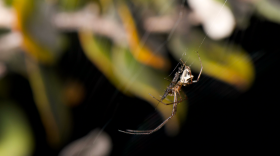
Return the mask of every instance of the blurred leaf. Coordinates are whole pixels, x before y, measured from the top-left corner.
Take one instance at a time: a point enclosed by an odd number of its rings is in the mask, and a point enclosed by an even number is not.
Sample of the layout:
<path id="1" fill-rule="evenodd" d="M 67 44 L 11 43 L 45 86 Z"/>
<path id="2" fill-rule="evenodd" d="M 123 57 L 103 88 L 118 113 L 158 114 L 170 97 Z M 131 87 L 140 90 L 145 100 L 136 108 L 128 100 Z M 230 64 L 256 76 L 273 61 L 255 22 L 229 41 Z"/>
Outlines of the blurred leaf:
<path id="1" fill-rule="evenodd" d="M 148 65 L 157 69 L 166 70 L 170 69 L 170 62 L 166 59 L 161 56 L 156 54 L 143 44 L 138 35 L 136 26 L 132 16 L 128 8 L 124 3 L 120 3 L 118 6 L 118 11 L 123 22 L 126 30 L 127 32 L 128 40 L 130 48 L 130 51 L 133 55 L 136 60 L 146 65 Z"/>
<path id="2" fill-rule="evenodd" d="M 105 43 L 104 40 L 100 39 L 99 40 L 93 35 L 91 31 L 81 31 L 80 33 L 79 31 L 79 36 L 80 42 L 85 54 L 88 58 L 110 81 L 113 84 L 118 88 L 120 87 L 119 84 L 118 80 L 115 77 L 113 73 L 113 68 L 112 70 L 113 65 L 111 59 L 110 52 L 110 48 L 111 46 Z"/>
<path id="3" fill-rule="evenodd" d="M 99 0 L 59 0 L 59 6 L 63 9 L 61 10 L 68 11 L 74 11 L 79 9 L 85 6 L 86 4 L 94 2 L 97 3 L 99 3 Z M 103 0 L 101 1 L 105 1 L 107 0 Z"/>
<path id="4" fill-rule="evenodd" d="M 58 33 L 58 32 L 51 23 L 51 18 L 54 11 L 54 7 L 44 1 L 28 0 L 13 0 L 13 4 L 16 14 L 16 28 L 22 33 L 23 39 L 23 46 L 26 52 L 35 59 L 42 63 L 46 64 L 50 64 L 54 63 L 59 55 L 61 50 L 64 45 L 64 41 Z"/>
<path id="5" fill-rule="evenodd" d="M 77 9 L 81 2 L 80 0 L 60 0 L 60 6 L 65 10 L 73 10 Z"/>
<path id="6" fill-rule="evenodd" d="M 34 140 L 29 123 L 28 123 L 26 118 L 22 111 L 19 108 L 18 109 L 14 103 L 6 101 L 1 101 L 0 104 L 0 155 L 3 156 L 23 156 L 32 155 L 32 154 L 34 147 Z"/>
<path id="7" fill-rule="evenodd" d="M 102 12 L 105 12 L 109 10 L 107 9 L 111 8 L 109 7 L 113 5 L 113 1 L 111 0 L 101 0 L 100 2 L 99 0 L 102 10 Z"/>
<path id="8" fill-rule="evenodd" d="M 160 0 L 153 0 L 155 1 L 147 0 L 132 0 L 134 1 L 130 1 L 130 3 L 133 3 L 135 8 L 136 7 L 139 8 L 140 13 L 139 11 L 138 15 L 139 15 L 146 12 L 152 13 L 156 15 L 159 15 L 170 14 L 170 12 L 175 11 L 176 13 L 176 1 L 170 0 L 172 1 Z"/>
<path id="9" fill-rule="evenodd" d="M 255 5 L 258 12 L 259 13 L 268 19 L 274 22 L 280 23 L 280 3 L 279 1 L 271 0 L 259 0 L 255 2 Z"/>
<path id="10" fill-rule="evenodd" d="M 5 4 L 5 5 L 10 6 L 12 5 L 13 1 L 14 0 L 3 0 Z"/>
<path id="11" fill-rule="evenodd" d="M 199 72 L 201 67 L 196 51 L 199 50 L 199 54 L 203 65 L 203 70 L 202 75 L 205 74 L 212 77 L 227 83 L 233 86 L 242 91 L 248 90 L 252 84 L 254 80 L 255 72 L 253 64 L 248 54 L 239 47 L 231 44 L 230 49 L 226 49 L 222 47 L 221 43 L 213 42 L 208 39 L 199 47 L 203 39 L 202 35 L 193 31 L 188 35 L 188 39 L 178 35 L 173 38 L 170 45 L 174 55 L 178 59 L 183 58 L 183 60 L 187 60 L 189 57 L 189 62 L 193 62 L 192 69 L 194 71 Z M 185 51 L 187 55 L 182 55 Z"/>
<path id="12" fill-rule="evenodd" d="M 221 4 L 225 5 L 226 7 L 230 7 L 230 3 L 227 2 L 227 0 L 213 0 L 219 2 Z"/>
<path id="13" fill-rule="evenodd" d="M 30 59 L 26 59 L 27 73 L 28 71 L 28 77 L 31 87 L 36 105 L 41 117 L 41 119 L 46 130 L 48 140 L 52 146 L 60 146 L 68 137 L 70 130 L 70 121 L 68 111 L 63 103 L 62 98 L 63 97 L 62 90 L 60 83 L 53 69 L 49 67 L 45 67 L 36 63 Z"/>
<path id="14" fill-rule="evenodd" d="M 68 145 L 60 152 L 59 156 L 76 156 L 81 154 L 91 156 L 104 156 L 109 155 L 112 149 L 112 141 L 109 135 L 103 131 L 99 129 L 95 129 L 85 136 L 79 139 L 74 141 Z"/>

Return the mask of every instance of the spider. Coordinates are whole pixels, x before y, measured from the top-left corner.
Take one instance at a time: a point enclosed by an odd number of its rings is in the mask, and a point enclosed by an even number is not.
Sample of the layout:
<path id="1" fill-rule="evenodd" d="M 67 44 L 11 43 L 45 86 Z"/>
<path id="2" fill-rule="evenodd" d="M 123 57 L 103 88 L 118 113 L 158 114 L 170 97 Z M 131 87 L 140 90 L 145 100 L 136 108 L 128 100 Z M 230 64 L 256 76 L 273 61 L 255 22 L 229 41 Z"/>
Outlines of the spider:
<path id="1" fill-rule="evenodd" d="M 176 114 L 177 108 L 177 104 L 183 101 L 181 96 L 180 93 L 181 87 L 189 85 L 193 83 L 197 83 L 198 82 L 202 72 L 203 67 L 202 64 L 200 57 L 197 50 L 197 53 L 200 61 L 201 67 L 200 72 L 198 76 L 197 80 L 193 80 L 193 76 L 194 77 L 191 73 L 191 70 L 189 66 L 188 66 L 180 59 L 182 65 L 181 66 L 175 74 L 174 78 L 173 79 L 165 91 L 161 99 L 159 100 L 150 94 L 148 94 L 161 103 L 166 105 L 170 105 L 173 104 L 173 108 L 171 116 L 169 117 L 153 130 L 129 130 L 129 129 L 125 131 L 119 130 L 121 132 L 129 134 L 143 135 L 147 135 L 159 130 L 162 127 Z M 168 96 L 166 95 L 173 96 L 174 96 L 174 102 L 170 103 L 165 104 L 167 103 L 161 102 Z M 180 96 L 180 100 L 179 102 L 177 98 L 178 94 Z M 180 76 L 180 80 L 178 82 L 178 80 Z"/>

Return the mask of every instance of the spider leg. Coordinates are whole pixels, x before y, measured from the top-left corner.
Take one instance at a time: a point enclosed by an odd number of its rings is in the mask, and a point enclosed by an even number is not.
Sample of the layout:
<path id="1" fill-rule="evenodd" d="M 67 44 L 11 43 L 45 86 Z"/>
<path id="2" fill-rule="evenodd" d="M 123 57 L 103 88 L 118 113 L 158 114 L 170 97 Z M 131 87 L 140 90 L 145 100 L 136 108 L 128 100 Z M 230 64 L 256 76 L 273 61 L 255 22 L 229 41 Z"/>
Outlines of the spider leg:
<path id="1" fill-rule="evenodd" d="M 174 101 L 172 113 L 170 117 L 169 117 L 157 127 L 155 129 L 151 130 L 129 130 L 125 131 L 119 130 L 121 132 L 129 134 L 143 135 L 147 135 L 159 130 L 162 127 L 176 114 L 178 101 L 177 99 L 177 95 L 175 91 L 174 96 Z"/>
<path id="2" fill-rule="evenodd" d="M 150 132 L 154 130 L 130 130 L 128 129 L 125 131 L 130 132 Z"/>
<path id="3" fill-rule="evenodd" d="M 171 102 L 173 101 L 167 98 L 164 100 L 168 100 L 167 101 Z"/>
<path id="4" fill-rule="evenodd" d="M 180 98 L 180 102 L 183 101 L 181 96 L 179 92 L 178 90 L 178 93 Z"/>
<path id="5" fill-rule="evenodd" d="M 184 64 L 184 66 L 187 66 L 183 60 L 181 59 L 179 60 L 183 63 L 181 64 Z"/>
<path id="6" fill-rule="evenodd" d="M 171 82 L 173 81 L 166 78 L 163 78 L 166 80 L 170 82 Z"/>
<path id="7" fill-rule="evenodd" d="M 185 100 L 187 100 L 187 97 L 185 93 L 182 94 L 186 97 L 183 99 L 182 98 L 180 92 L 176 92 L 178 93 L 180 97 L 180 101 L 177 101 L 177 104 Z M 143 130 L 130 130 L 128 129 L 125 131 L 134 132 L 143 132 Z M 144 130 L 145 131 L 154 131 L 152 130 Z M 171 103 L 168 104 L 174 104 L 175 102 Z M 152 96 L 152 95 L 151 94 L 151 96 Z M 166 103 L 166 105 L 167 105 L 167 104 Z"/>
<path id="8" fill-rule="evenodd" d="M 187 100 L 187 97 L 185 93 L 183 91 L 183 94 L 185 97 L 183 100 L 180 93 L 179 91 L 178 93 L 180 97 L 180 102 L 184 101 L 185 100 Z"/>
<path id="9" fill-rule="evenodd" d="M 159 100 L 153 96 L 149 93 L 150 97 L 151 96 L 159 102 L 165 105 L 170 105 L 174 103 L 175 102 L 169 103 L 167 103 L 167 104 L 163 102 L 160 100 Z"/>
<path id="10" fill-rule="evenodd" d="M 174 69 L 169 76 L 174 72 L 180 63 L 178 63 Z"/>
<path id="11" fill-rule="evenodd" d="M 142 131 L 130 130 L 125 131 L 119 130 L 117 131 L 128 134 L 132 134 L 143 135 L 147 135 L 153 133 L 153 130 Z"/>
<path id="12" fill-rule="evenodd" d="M 198 82 L 202 72 L 203 68 L 202 64 L 198 51 L 197 52 L 200 62 L 201 66 L 200 72 L 198 76 L 197 80 L 193 80 L 192 83 L 197 83 Z"/>

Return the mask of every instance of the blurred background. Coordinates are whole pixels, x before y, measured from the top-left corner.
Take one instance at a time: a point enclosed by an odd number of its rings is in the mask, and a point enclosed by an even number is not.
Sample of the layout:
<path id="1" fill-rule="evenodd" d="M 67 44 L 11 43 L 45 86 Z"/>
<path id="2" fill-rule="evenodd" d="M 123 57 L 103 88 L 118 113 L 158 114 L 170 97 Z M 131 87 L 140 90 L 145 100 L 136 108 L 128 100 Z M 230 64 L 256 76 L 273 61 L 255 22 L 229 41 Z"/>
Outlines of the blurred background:
<path id="1" fill-rule="evenodd" d="M 212 153 L 223 153 L 244 152 L 257 153 L 261 151 L 270 152 L 276 150 L 279 115 L 277 107 L 279 103 L 277 91 L 279 86 L 278 73 L 280 22 L 280 2 L 276 0 L 148 0 L 21 0 L 0 0 L 0 156 L 56 155 L 62 156 L 117 155 L 170 155 L 195 154 L 203 152 Z M 159 99 L 170 82 L 163 78 L 172 80 L 175 75 L 173 71 L 181 58 L 191 67 L 193 75 L 197 77 L 201 67 L 196 51 L 198 51 L 204 68 L 199 82 L 182 88 L 181 93 L 183 98 L 185 93 L 188 98 L 179 104 L 177 114 L 160 130 L 150 135 L 129 135 L 117 131 L 127 129 L 146 130 L 153 129 L 172 114 L 172 106 L 159 105 L 148 93 Z M 163 101 L 169 103 L 173 101 L 171 96 Z"/>

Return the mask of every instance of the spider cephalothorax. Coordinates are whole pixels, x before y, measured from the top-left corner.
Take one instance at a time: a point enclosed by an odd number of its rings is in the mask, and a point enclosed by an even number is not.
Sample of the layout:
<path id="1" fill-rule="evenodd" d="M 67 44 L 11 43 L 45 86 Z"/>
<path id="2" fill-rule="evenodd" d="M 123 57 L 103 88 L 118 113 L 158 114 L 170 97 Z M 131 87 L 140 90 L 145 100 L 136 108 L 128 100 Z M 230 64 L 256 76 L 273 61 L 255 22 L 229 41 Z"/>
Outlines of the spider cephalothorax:
<path id="1" fill-rule="evenodd" d="M 182 84 L 184 86 L 191 84 L 192 84 L 193 80 L 192 82 L 193 75 L 191 74 L 191 70 L 189 66 L 185 66 L 185 68 L 182 74 L 181 75 L 180 79 L 178 83 Z"/>

